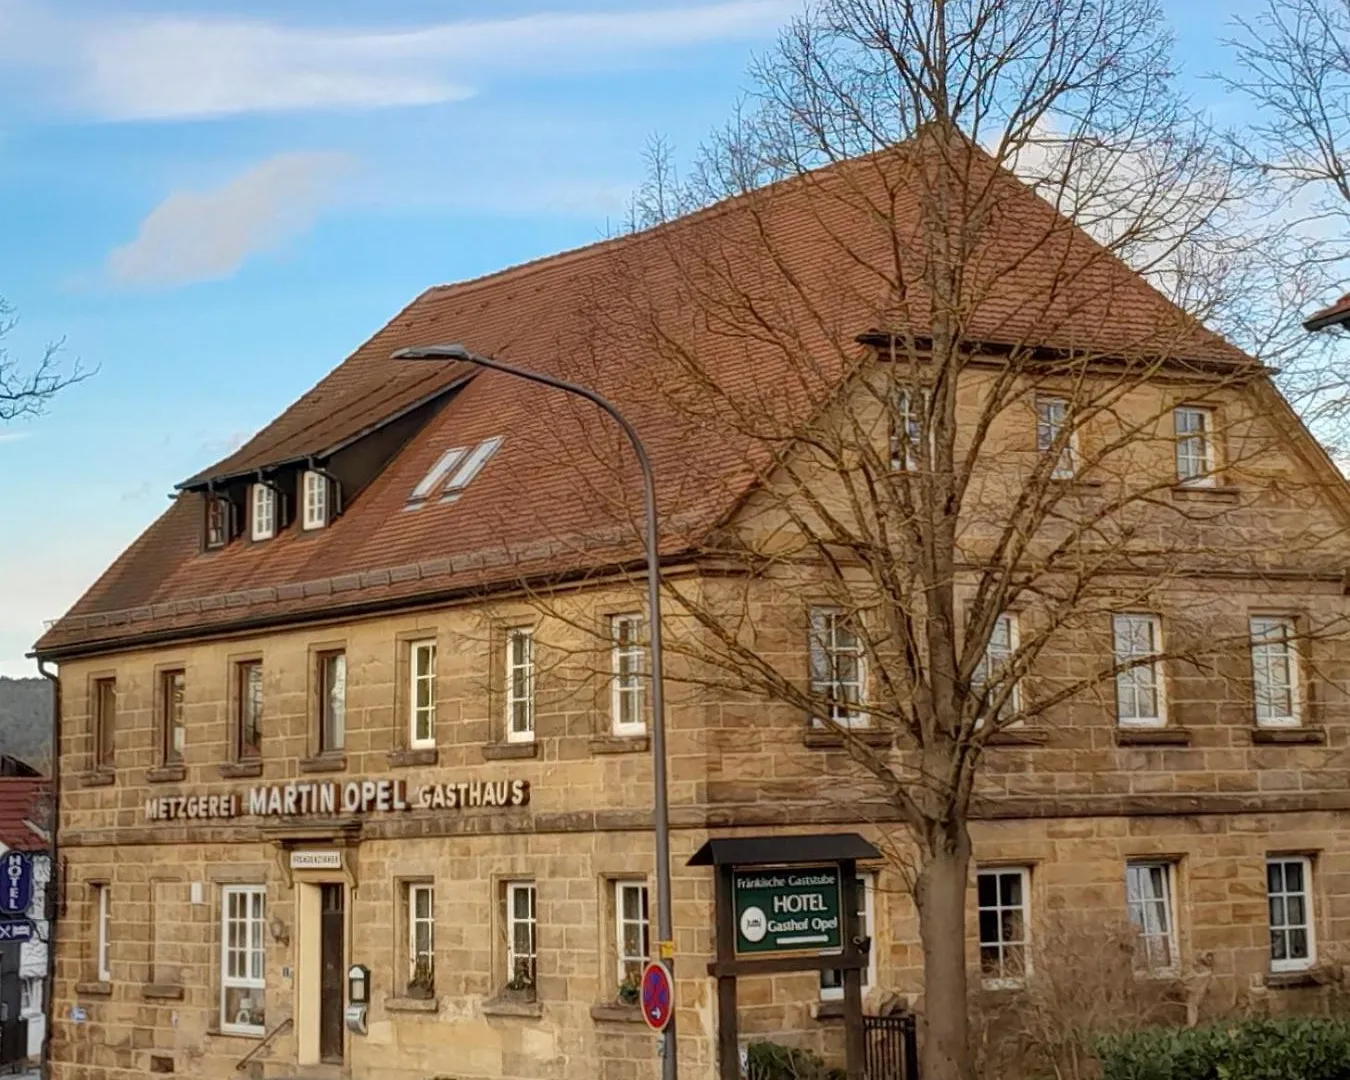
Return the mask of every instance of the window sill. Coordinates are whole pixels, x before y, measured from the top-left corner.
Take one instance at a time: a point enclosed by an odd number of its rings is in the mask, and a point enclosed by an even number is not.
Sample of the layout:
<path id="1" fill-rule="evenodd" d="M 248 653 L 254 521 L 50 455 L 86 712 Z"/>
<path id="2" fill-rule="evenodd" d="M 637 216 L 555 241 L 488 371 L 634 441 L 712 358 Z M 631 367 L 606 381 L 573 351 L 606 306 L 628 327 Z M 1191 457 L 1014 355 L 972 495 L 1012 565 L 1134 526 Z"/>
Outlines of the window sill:
<path id="1" fill-rule="evenodd" d="M 846 738 L 841 732 L 817 728 L 809 728 L 803 735 L 803 744 L 809 749 L 837 749 L 846 747 Z M 890 732 L 866 728 L 850 730 L 850 735 L 865 745 L 876 748 L 889 748 L 894 740 Z"/>
<path id="2" fill-rule="evenodd" d="M 384 1002 L 386 1012 L 421 1013 L 436 1013 L 439 1008 L 439 1001 L 435 997 L 427 998 L 399 997 L 387 997 Z"/>
<path id="3" fill-rule="evenodd" d="M 99 767 L 83 774 L 80 778 L 80 787 L 87 788 L 110 786 L 116 782 L 116 773 L 112 768 L 104 767 Z"/>
<path id="4" fill-rule="evenodd" d="M 538 757 L 538 745 L 535 741 L 522 742 L 493 743 L 483 745 L 481 749 L 483 759 L 487 761 L 528 759 Z"/>
<path id="5" fill-rule="evenodd" d="M 650 739 L 648 735 L 630 736 L 601 735 L 592 737 L 589 741 L 589 747 L 592 754 L 610 754 L 647 753 L 650 748 Z"/>
<path id="6" fill-rule="evenodd" d="M 1011 728 L 993 733 L 986 742 L 991 746 L 1016 747 L 1043 746 L 1049 741 L 1049 732 L 1043 729 L 1028 728 L 1030 729 Z"/>
<path id="7" fill-rule="evenodd" d="M 1252 743 L 1259 745 L 1321 745 L 1326 743 L 1327 737 L 1325 727 L 1314 727 L 1291 726 L 1280 728 L 1272 727 L 1252 729 Z"/>
<path id="8" fill-rule="evenodd" d="M 529 1000 L 522 1000 L 500 996 L 484 1001 L 481 1006 L 482 1013 L 487 1016 L 519 1017 L 526 1018 L 541 1018 L 543 1014 L 543 1007 L 541 1002 Z"/>
<path id="9" fill-rule="evenodd" d="M 1303 970 L 1275 972 L 1269 972 L 1265 977 L 1265 986 L 1269 989 L 1292 989 L 1323 986 L 1335 981 L 1333 973 L 1321 967 L 1314 966 Z"/>
<path id="10" fill-rule="evenodd" d="M 590 1014 L 593 1021 L 600 1022 L 611 1022 L 643 1024 L 644 1020 L 640 1006 L 636 1005 L 627 1005 L 615 1002 L 593 1004 L 590 1009 Z"/>
<path id="11" fill-rule="evenodd" d="M 345 753 L 324 753 L 311 757 L 300 759 L 298 763 L 299 772 L 309 774 L 343 772 L 347 770 L 347 758 Z"/>
<path id="12" fill-rule="evenodd" d="M 1235 486 L 1222 485 L 1176 484 L 1171 490 L 1173 500 L 1186 501 L 1190 500 L 1220 502 L 1236 504 L 1240 501 L 1241 489 Z"/>
<path id="13" fill-rule="evenodd" d="M 181 782 L 185 779 L 186 771 L 182 763 L 152 767 L 146 771 L 146 783 L 162 783 Z"/>
<path id="14" fill-rule="evenodd" d="M 392 768 L 397 768 L 417 766 L 433 766 L 439 764 L 439 752 L 437 747 L 405 748 L 390 749 L 386 754 L 388 765 Z"/>
<path id="15" fill-rule="evenodd" d="M 143 984 L 141 988 L 141 995 L 144 1000 L 171 1000 L 180 1001 L 184 999 L 185 993 L 184 987 L 179 985 L 161 984 Z"/>
<path id="16" fill-rule="evenodd" d="M 822 1022 L 828 1022 L 844 1019 L 846 1012 L 844 1000 L 833 1000 L 821 1001 L 811 1004 L 810 1013 L 813 1019 Z"/>
<path id="17" fill-rule="evenodd" d="M 266 1037 L 265 1031 L 254 1032 L 230 1030 L 223 1030 L 219 1025 L 219 1021 L 213 1019 L 205 1029 L 207 1035 L 217 1038 L 233 1038 L 258 1042 Z"/>
<path id="18" fill-rule="evenodd" d="M 1188 728 L 1162 726 L 1154 728 L 1148 727 L 1117 727 L 1114 734 L 1116 745 L 1125 747 L 1148 746 L 1189 746 L 1193 736 Z"/>
<path id="19" fill-rule="evenodd" d="M 263 762 L 259 759 L 254 760 L 222 763 L 218 767 L 219 776 L 226 779 L 253 778 L 262 776 L 263 770 Z"/>
<path id="20" fill-rule="evenodd" d="M 75 987 L 76 994 L 82 996 L 101 996 L 106 997 L 111 996 L 113 989 L 112 983 L 104 981 L 78 982 Z"/>

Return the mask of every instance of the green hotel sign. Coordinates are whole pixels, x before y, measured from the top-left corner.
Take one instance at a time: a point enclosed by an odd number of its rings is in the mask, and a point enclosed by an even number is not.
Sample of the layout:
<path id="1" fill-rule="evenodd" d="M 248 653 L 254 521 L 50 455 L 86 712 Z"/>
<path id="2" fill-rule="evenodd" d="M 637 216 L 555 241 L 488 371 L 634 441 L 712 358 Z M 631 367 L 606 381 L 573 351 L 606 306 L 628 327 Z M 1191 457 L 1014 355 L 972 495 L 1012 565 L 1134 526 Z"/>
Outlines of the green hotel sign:
<path id="1" fill-rule="evenodd" d="M 732 874 L 736 936 L 736 953 L 740 955 L 759 955 L 843 951 L 840 872 L 837 864 L 811 866 L 735 868 Z"/>

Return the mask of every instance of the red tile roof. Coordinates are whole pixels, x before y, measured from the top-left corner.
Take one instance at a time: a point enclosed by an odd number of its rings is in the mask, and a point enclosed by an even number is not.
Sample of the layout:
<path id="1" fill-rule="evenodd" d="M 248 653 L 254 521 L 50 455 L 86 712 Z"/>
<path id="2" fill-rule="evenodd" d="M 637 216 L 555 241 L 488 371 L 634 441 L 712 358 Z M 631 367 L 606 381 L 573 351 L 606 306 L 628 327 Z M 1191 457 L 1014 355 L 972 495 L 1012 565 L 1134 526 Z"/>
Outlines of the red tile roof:
<path id="1" fill-rule="evenodd" d="M 46 850 L 50 841 L 42 834 L 50 827 L 50 781 L 44 778 L 0 778 L 0 845 L 12 850 L 31 851 Z"/>
<path id="2" fill-rule="evenodd" d="M 1306 320 L 1303 325 L 1309 331 L 1317 331 L 1335 325 L 1343 325 L 1350 322 L 1350 293 L 1347 293 L 1333 304 L 1315 313 Z"/>
<path id="3" fill-rule="evenodd" d="M 912 148 L 900 147 L 713 207 L 675 223 L 424 293 L 248 445 L 193 480 L 314 453 L 463 376 L 457 365 L 389 360 L 400 347 L 457 342 L 504 360 L 571 377 L 599 389 L 622 407 L 647 443 L 657 474 L 665 554 L 689 550 L 737 505 L 766 463 L 763 446 L 734 438 L 728 425 L 676 413 L 658 389 L 670 364 L 637 348 L 641 327 L 624 324 L 636 309 L 614 298 L 637 291 L 669 327 L 686 334 L 721 385 L 734 386 L 748 407 L 796 418 L 835 383 L 858 336 L 881 327 L 923 336 L 918 197 L 911 179 Z M 489 371 L 461 388 L 330 527 L 313 533 L 290 528 L 271 541 L 202 552 L 200 497 L 182 494 L 38 643 L 39 654 L 60 656 L 234 626 L 257 625 L 440 597 L 537 573 L 579 572 L 637 557 L 640 489 L 630 453 L 612 424 L 589 404 Z M 964 331 L 969 340 L 1249 365 L 1250 358 L 1193 320 L 1015 180 L 977 153 L 975 163 L 1004 194 L 990 238 L 966 263 L 979 299 Z M 755 297 L 765 316 L 802 331 L 796 354 L 823 358 L 816 386 L 770 341 L 723 334 L 690 290 L 718 286 L 679 275 L 669 255 L 675 246 L 698 250 Z M 497 435 L 506 442 L 458 501 L 405 510 L 407 496 L 444 450 Z M 880 285 L 898 233 L 908 307 Z M 766 236 L 780 262 L 765 257 Z"/>

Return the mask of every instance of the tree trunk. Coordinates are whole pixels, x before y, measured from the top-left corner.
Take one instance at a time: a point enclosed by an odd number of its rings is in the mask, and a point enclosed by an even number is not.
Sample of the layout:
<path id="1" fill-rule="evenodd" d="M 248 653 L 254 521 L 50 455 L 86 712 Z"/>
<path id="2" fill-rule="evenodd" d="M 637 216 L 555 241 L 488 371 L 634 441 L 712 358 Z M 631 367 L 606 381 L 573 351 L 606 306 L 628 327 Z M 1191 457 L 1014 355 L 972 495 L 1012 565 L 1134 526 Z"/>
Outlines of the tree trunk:
<path id="1" fill-rule="evenodd" d="M 973 1080 L 968 1013 L 965 910 L 967 877 L 971 852 L 968 832 L 963 821 L 938 829 L 919 875 L 915 893 L 924 959 L 924 1008 L 922 1018 L 921 1063 L 920 1074 L 924 1080 Z"/>

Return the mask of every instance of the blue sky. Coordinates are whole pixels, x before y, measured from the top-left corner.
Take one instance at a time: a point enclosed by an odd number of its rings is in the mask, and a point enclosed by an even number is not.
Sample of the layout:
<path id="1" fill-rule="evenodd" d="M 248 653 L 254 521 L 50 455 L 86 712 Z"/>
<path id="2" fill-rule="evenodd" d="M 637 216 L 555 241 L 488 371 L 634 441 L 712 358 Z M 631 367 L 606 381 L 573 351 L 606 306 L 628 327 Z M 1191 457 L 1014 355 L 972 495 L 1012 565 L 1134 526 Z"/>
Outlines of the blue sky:
<path id="1" fill-rule="evenodd" d="M 797 0 L 409 0 L 298 2 L 64 3 L 0 0 L 0 291 L 22 318 L 3 346 L 20 361 L 62 338 L 66 357 L 99 369 L 96 377 L 65 392 L 37 422 L 0 429 L 0 675 L 33 674 L 25 653 L 39 634 L 166 505 L 171 486 L 232 449 L 336 364 L 420 290 L 594 240 L 615 227 L 641 174 L 644 142 L 658 132 L 686 152 L 728 114 L 744 85 L 746 65 L 797 7 Z M 1203 76 L 1225 62 L 1219 43 L 1229 20 L 1252 0 L 1168 0 L 1177 38 L 1177 62 L 1197 98 L 1234 120 L 1236 105 Z"/>

